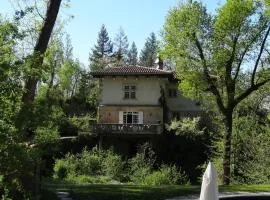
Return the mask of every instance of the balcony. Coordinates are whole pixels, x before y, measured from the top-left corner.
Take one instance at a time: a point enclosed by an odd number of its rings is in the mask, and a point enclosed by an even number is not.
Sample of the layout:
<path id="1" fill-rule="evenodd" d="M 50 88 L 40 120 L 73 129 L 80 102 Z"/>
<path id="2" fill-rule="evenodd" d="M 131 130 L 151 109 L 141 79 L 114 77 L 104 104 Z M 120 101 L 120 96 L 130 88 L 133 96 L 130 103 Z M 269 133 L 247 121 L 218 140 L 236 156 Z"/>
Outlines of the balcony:
<path id="1" fill-rule="evenodd" d="M 163 125 L 161 124 L 94 124 L 93 127 L 93 132 L 97 134 L 143 134 L 161 134 L 163 131 Z"/>

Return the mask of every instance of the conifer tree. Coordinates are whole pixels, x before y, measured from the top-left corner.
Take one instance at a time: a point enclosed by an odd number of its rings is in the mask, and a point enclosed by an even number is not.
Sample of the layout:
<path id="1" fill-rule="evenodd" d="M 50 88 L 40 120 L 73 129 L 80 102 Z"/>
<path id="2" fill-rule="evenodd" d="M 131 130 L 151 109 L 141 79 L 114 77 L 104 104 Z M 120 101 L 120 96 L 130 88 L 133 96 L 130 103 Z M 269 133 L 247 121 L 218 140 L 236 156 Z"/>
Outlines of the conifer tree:
<path id="1" fill-rule="evenodd" d="M 135 42 L 133 42 L 130 49 L 128 53 L 128 60 L 127 60 L 129 65 L 134 66 L 137 64 L 137 55 L 138 53 L 137 48 Z"/>
<path id="2" fill-rule="evenodd" d="M 148 38 L 146 40 L 144 47 L 141 52 L 140 57 L 140 64 L 143 66 L 149 67 L 153 67 L 154 65 L 155 60 L 157 55 L 158 45 L 158 43 L 155 34 L 152 32 Z"/>
<path id="3" fill-rule="evenodd" d="M 97 43 L 92 50 L 92 54 L 91 52 L 89 57 L 90 65 L 90 69 L 92 70 L 96 70 L 104 68 L 107 63 L 107 60 L 112 56 L 113 46 L 113 45 L 108 35 L 108 33 L 104 24 L 103 24 L 98 35 Z"/>
<path id="4" fill-rule="evenodd" d="M 127 37 L 124 32 L 124 30 L 120 27 L 119 31 L 116 36 L 114 42 L 114 56 L 116 65 L 120 65 L 127 62 L 128 52 L 128 47 L 129 45 Z"/>

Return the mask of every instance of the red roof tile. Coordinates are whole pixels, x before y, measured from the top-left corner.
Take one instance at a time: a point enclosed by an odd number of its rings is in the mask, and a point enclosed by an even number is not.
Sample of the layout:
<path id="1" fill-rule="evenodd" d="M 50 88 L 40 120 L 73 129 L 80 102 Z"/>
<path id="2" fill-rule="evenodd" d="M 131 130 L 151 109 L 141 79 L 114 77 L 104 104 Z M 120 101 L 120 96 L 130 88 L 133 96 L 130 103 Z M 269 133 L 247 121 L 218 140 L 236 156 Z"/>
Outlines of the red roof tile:
<path id="1" fill-rule="evenodd" d="M 127 66 L 123 67 L 115 67 L 107 68 L 100 70 L 91 72 L 91 73 L 94 77 L 111 76 L 126 76 L 143 75 L 147 75 L 162 76 L 169 77 L 173 76 L 173 72 L 171 71 L 160 70 L 158 69 L 146 67 L 136 66 Z"/>

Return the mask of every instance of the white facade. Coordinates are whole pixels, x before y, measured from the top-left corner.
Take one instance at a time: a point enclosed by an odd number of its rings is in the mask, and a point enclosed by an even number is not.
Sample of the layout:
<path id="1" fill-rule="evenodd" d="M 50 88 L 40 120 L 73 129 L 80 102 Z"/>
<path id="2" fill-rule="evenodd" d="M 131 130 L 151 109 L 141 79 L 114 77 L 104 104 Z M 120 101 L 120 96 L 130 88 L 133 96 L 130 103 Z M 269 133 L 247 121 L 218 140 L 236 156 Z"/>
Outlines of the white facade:
<path id="1" fill-rule="evenodd" d="M 100 84 L 101 94 L 100 105 L 160 105 L 159 100 L 161 96 L 161 87 L 164 87 L 167 80 L 167 78 L 149 77 L 149 78 L 141 76 L 142 77 L 106 77 L 101 79 Z M 128 98 L 124 98 L 124 85 L 136 85 L 136 91 L 135 89 L 136 96 L 134 99 Z"/>
<path id="2" fill-rule="evenodd" d="M 193 101 L 182 96 L 180 91 L 178 90 L 178 86 L 176 82 L 169 82 L 168 78 L 157 77 L 135 76 L 107 76 L 100 79 L 100 102 L 99 104 L 100 122 L 105 123 L 116 123 L 123 124 L 127 123 L 138 124 L 147 124 L 151 123 L 154 124 L 163 123 L 164 116 L 165 114 L 168 121 L 174 118 L 187 117 L 194 117 L 200 115 L 201 111 L 200 107 Z M 163 113 L 163 106 L 160 101 L 162 94 L 162 89 L 163 87 L 166 105 L 166 113 Z M 126 113 L 138 113 L 138 117 L 133 117 L 129 114 L 127 118 L 125 114 Z M 130 86 L 127 88 L 133 88 L 130 91 L 125 89 L 125 86 Z M 124 95 L 126 91 L 128 94 Z"/>

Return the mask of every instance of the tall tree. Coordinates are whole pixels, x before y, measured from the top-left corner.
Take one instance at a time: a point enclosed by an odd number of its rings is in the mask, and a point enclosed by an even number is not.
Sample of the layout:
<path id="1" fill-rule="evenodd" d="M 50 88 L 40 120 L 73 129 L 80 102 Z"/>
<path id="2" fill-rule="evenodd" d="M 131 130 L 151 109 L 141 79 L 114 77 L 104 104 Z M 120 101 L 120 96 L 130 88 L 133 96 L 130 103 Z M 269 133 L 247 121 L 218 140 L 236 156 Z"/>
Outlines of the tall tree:
<path id="1" fill-rule="evenodd" d="M 137 56 L 138 58 L 137 54 L 138 54 L 137 48 L 135 42 L 133 42 L 130 49 L 128 53 L 128 56 L 127 63 L 132 66 L 136 66 L 137 62 Z"/>
<path id="2" fill-rule="evenodd" d="M 90 64 L 90 68 L 91 70 L 95 70 L 104 68 L 107 63 L 106 61 L 112 56 L 113 46 L 113 45 L 108 35 L 108 33 L 104 24 L 103 24 L 98 35 L 97 43 L 92 50 L 92 52 L 89 57 Z"/>
<path id="3" fill-rule="evenodd" d="M 189 1 L 179 5 L 170 10 L 164 26 L 164 56 L 171 58 L 176 62 L 178 75 L 181 80 L 180 87 L 184 94 L 192 98 L 200 98 L 214 103 L 223 117 L 225 130 L 224 135 L 223 174 L 223 184 L 230 184 L 231 167 L 232 129 L 234 111 L 240 102 L 247 98 L 254 92 L 260 88 L 269 84 L 270 79 L 268 38 L 270 30 L 270 24 L 269 19 L 265 15 L 263 5 L 258 1 L 246 0 L 242 1 L 234 0 L 227 0 L 225 4 L 219 8 L 215 16 L 207 13 L 206 8 L 200 3 L 196 1 Z M 243 74 L 246 78 L 243 81 Z"/>
<path id="4" fill-rule="evenodd" d="M 47 48 L 52 31 L 59 11 L 61 3 L 61 0 L 50 0 L 49 2 L 48 0 L 48 5 L 45 19 L 37 40 L 32 57 L 29 60 L 30 69 L 34 69 L 32 70 L 35 71 L 42 66 L 44 56 L 43 56 Z M 38 80 L 40 79 L 38 77 L 36 73 L 28 75 L 27 79 L 25 83 L 25 91 L 22 98 L 22 102 L 26 103 L 31 102 L 34 100 Z"/>
<path id="5" fill-rule="evenodd" d="M 124 30 L 120 27 L 119 31 L 116 35 L 115 39 L 114 40 L 114 56 L 117 65 L 124 63 L 127 61 L 128 47 L 129 45 L 127 37 L 124 32 Z"/>
<path id="6" fill-rule="evenodd" d="M 140 62 L 142 66 L 151 67 L 155 66 L 154 65 L 155 60 L 156 60 L 158 48 L 158 43 L 155 34 L 152 32 L 148 38 L 146 40 L 144 47 L 141 52 L 140 57 Z"/>

